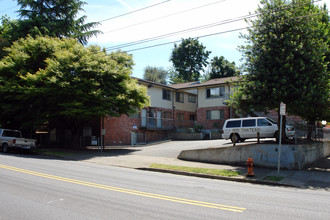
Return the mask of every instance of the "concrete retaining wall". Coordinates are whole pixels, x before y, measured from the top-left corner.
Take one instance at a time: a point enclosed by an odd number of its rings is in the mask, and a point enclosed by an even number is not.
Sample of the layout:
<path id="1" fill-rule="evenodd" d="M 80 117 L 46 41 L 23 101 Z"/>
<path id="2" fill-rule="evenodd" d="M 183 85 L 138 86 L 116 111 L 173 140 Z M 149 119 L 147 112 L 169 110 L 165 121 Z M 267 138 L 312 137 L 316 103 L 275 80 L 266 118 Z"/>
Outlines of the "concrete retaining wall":
<path id="1" fill-rule="evenodd" d="M 245 145 L 233 147 L 215 148 L 208 149 L 190 150 L 182 151 L 178 157 L 179 159 L 202 162 L 241 165 L 246 164 L 247 159 L 251 156 L 253 158 L 255 167 L 256 166 L 278 168 L 278 152 L 279 146 L 276 144 L 254 144 L 252 145 Z M 320 142 L 309 145 L 281 145 L 281 168 L 290 169 L 301 169 L 319 159 L 330 155 L 330 142 Z"/>
<path id="2" fill-rule="evenodd" d="M 212 140 L 216 139 L 220 139 L 222 138 L 222 134 L 220 133 L 193 133 L 183 132 L 179 132 L 174 134 L 171 136 L 171 139 L 176 140 L 201 140 L 205 139 L 207 140 L 212 139 Z"/>

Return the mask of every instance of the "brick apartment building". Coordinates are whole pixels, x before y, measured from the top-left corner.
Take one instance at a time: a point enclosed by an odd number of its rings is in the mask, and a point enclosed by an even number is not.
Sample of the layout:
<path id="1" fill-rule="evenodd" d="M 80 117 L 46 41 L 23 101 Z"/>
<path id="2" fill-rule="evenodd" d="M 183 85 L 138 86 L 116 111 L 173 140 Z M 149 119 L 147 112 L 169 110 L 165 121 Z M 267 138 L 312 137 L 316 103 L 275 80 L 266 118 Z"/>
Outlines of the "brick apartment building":
<path id="1" fill-rule="evenodd" d="M 186 130 L 190 128 L 199 127 L 200 129 L 218 131 L 222 128 L 224 121 L 232 116 L 233 112 L 226 103 L 238 77 L 229 77 L 209 80 L 203 83 L 198 82 L 194 82 L 171 85 L 164 85 L 140 79 L 137 79 L 139 84 L 147 87 L 151 102 L 150 106 L 146 107 L 136 114 L 128 116 L 123 114 L 121 117 L 106 117 L 101 119 L 100 126 L 103 130 L 104 138 L 104 143 L 106 146 L 113 145 L 127 145 L 139 143 L 146 143 L 154 141 L 166 139 L 170 136 L 172 132 Z"/>

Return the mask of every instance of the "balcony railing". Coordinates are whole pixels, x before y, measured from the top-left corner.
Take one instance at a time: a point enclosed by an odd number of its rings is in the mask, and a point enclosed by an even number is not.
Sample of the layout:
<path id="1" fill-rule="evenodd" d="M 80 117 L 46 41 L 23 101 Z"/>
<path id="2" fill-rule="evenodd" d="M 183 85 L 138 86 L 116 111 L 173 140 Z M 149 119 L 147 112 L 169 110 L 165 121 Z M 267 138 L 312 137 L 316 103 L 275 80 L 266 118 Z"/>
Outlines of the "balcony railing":
<path id="1" fill-rule="evenodd" d="M 160 118 L 160 119 L 152 117 L 143 117 L 141 118 L 140 119 L 140 126 L 138 126 L 142 129 L 153 130 L 171 130 L 175 128 L 178 129 L 190 128 L 194 127 L 195 123 L 193 120 L 177 121 L 173 121 L 173 119 Z"/>
<path id="2" fill-rule="evenodd" d="M 149 117 L 143 117 L 141 118 L 140 119 L 140 127 L 141 129 L 156 130 L 171 130 L 174 128 L 173 121 L 172 119 L 159 118 Z"/>

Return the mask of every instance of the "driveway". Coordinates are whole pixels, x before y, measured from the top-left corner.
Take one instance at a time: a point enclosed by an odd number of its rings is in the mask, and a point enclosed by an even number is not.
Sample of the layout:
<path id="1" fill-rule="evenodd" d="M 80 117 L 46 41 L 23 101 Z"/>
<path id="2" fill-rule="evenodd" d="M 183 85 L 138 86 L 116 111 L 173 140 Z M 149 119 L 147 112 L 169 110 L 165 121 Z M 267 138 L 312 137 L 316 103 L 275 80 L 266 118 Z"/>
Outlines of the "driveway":
<path id="1" fill-rule="evenodd" d="M 133 150 L 128 154 L 133 155 L 149 156 L 156 157 L 164 157 L 177 158 L 181 151 L 186 150 L 202 149 L 209 148 L 229 147 L 233 145 L 230 140 L 219 139 L 217 140 L 212 140 L 178 141 L 169 141 L 161 143 L 156 144 L 152 144 L 144 146 L 136 146 L 124 147 L 128 150 Z M 243 145 L 247 144 L 256 143 L 255 139 L 245 141 L 244 143 L 240 143 L 237 145 Z"/>

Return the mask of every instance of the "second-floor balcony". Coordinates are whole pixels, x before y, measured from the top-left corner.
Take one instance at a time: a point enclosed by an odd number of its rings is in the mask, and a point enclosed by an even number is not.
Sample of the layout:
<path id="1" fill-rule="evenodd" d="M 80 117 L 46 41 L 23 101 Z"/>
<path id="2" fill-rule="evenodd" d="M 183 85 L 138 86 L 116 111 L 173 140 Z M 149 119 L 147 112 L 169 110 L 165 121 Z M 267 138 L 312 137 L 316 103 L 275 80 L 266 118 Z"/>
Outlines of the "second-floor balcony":
<path id="1" fill-rule="evenodd" d="M 174 124 L 172 119 L 161 118 L 149 117 L 141 117 L 140 120 L 139 126 L 141 129 L 154 130 L 171 130 L 174 128 Z"/>
<path id="2" fill-rule="evenodd" d="M 175 121 L 172 119 L 161 118 L 147 117 L 142 117 L 141 119 L 140 117 L 139 127 L 140 129 L 153 130 L 171 130 L 175 128 L 177 129 L 190 128 L 194 127 L 195 122 L 191 120 L 179 121 Z"/>

